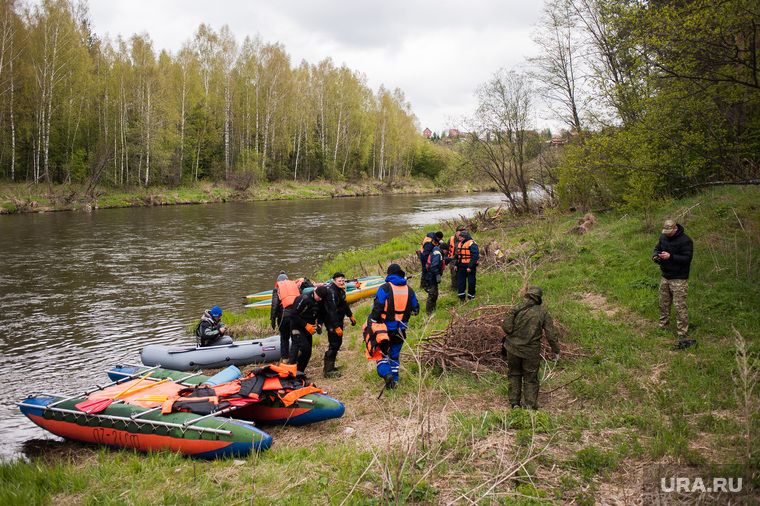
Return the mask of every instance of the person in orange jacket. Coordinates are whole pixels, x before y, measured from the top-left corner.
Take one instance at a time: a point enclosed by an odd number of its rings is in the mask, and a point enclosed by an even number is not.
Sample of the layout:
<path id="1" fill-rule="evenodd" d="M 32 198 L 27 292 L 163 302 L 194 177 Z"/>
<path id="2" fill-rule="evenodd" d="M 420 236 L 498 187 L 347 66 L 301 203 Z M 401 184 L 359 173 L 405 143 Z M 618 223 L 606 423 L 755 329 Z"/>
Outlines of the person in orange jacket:
<path id="1" fill-rule="evenodd" d="M 471 300 L 475 298 L 476 290 L 476 271 L 479 260 L 479 249 L 477 244 L 466 230 L 458 232 L 461 239 L 455 248 L 454 255 L 456 263 L 458 287 L 458 296 L 460 301 Z"/>
<path id="2" fill-rule="evenodd" d="M 410 317 L 419 314 L 420 307 L 414 290 L 408 286 L 405 273 L 399 265 L 394 263 L 388 267 L 387 272 L 386 282 L 378 288 L 368 320 L 370 326 L 375 323 L 383 323 L 386 327 L 389 339 L 389 346 L 387 352 L 377 363 L 377 373 L 385 382 L 386 389 L 394 389 L 399 379 L 400 361 L 400 352 L 404 342 Z"/>
<path id="3" fill-rule="evenodd" d="M 290 306 L 301 293 L 298 286 L 295 281 L 290 280 L 284 271 L 280 271 L 272 296 L 272 301 L 270 311 L 270 321 L 273 329 L 279 330 L 280 338 L 281 362 L 285 364 L 289 364 L 289 355 L 291 332 L 289 318 L 285 318 L 285 309 Z"/>

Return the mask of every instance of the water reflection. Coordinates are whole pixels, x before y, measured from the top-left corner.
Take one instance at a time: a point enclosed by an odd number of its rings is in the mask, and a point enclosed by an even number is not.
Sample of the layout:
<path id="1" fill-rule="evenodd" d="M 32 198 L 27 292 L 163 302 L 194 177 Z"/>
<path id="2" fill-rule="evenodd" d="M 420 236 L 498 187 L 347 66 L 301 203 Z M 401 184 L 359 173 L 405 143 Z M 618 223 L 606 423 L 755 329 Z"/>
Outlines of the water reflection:
<path id="1" fill-rule="evenodd" d="M 4 331 L 0 336 L 0 372 L 4 380 L 0 389 L 0 457 L 6 458 L 18 451 L 23 440 L 50 436 L 27 420 L 14 405 L 29 394 L 42 392 L 74 394 L 105 382 L 105 371 L 119 363 L 139 363 L 139 351 L 148 343 L 194 343 L 186 328 L 207 308 L 218 304 L 226 310 L 240 310 L 244 294 L 271 288 L 280 268 L 293 275 L 310 275 L 326 255 L 347 249 L 378 245 L 413 228 L 465 216 L 501 204 L 499 193 L 460 195 L 411 195 L 319 200 L 242 203 L 107 210 L 90 213 L 50 213 L 0 217 L 0 323 Z"/>

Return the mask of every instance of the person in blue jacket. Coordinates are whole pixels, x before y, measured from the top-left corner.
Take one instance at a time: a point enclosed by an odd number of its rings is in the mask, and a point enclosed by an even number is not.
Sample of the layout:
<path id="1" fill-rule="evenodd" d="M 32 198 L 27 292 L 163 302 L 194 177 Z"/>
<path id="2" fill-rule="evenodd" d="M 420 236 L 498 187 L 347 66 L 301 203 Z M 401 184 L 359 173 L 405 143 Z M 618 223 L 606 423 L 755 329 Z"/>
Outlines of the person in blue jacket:
<path id="1" fill-rule="evenodd" d="M 395 388 L 399 378 L 400 352 L 406 337 L 406 331 L 410 317 L 419 314 L 420 307 L 414 290 L 408 286 L 404 270 L 397 264 L 393 263 L 388 267 L 387 272 L 386 282 L 378 288 L 369 319 L 369 323 L 385 323 L 389 337 L 388 344 L 381 351 L 384 357 L 377 362 L 377 374 L 384 379 L 386 388 L 391 389 Z"/>
<path id="2" fill-rule="evenodd" d="M 428 317 L 432 316 L 436 308 L 439 294 L 439 285 L 442 280 L 442 276 L 446 261 L 442 249 L 445 249 L 448 253 L 448 244 L 442 243 L 438 246 L 434 246 L 430 254 L 427 266 L 428 282 L 428 286 L 427 290 L 428 294 L 426 305 L 426 313 Z"/>
<path id="3" fill-rule="evenodd" d="M 461 240 L 455 247 L 453 256 L 456 262 L 458 289 L 458 294 L 460 301 L 471 300 L 475 298 L 476 290 L 476 269 L 479 262 L 479 249 L 477 244 L 466 230 L 463 230 L 459 233 Z"/>
<path id="4" fill-rule="evenodd" d="M 443 233 L 439 231 L 437 232 L 429 232 L 424 239 L 418 255 L 421 263 L 421 275 L 420 288 L 425 289 L 428 287 L 429 283 L 427 268 L 430 253 L 432 252 L 433 247 L 438 246 L 443 238 Z"/>

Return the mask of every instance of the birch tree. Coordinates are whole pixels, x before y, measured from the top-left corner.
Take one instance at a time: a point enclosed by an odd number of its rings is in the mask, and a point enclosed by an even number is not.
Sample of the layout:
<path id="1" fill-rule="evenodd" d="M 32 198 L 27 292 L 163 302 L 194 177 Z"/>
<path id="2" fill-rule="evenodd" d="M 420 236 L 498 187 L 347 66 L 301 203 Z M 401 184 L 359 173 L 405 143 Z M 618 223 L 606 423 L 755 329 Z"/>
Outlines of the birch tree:
<path id="1" fill-rule="evenodd" d="M 65 0 L 43 0 L 41 5 L 35 7 L 31 15 L 30 24 L 31 63 L 34 77 L 33 102 L 35 106 L 36 131 L 34 162 L 34 181 L 44 177 L 48 187 L 52 188 L 49 155 L 54 116 L 59 111 L 62 101 L 62 91 L 67 87 L 67 80 L 86 79 L 81 66 L 88 56 L 86 48 L 82 43 L 84 37 L 76 20 L 73 5 Z"/>
<path id="2" fill-rule="evenodd" d="M 567 0 L 552 0 L 545 4 L 540 22 L 532 37 L 539 49 L 538 56 L 528 59 L 535 69 L 531 74 L 541 85 L 539 89 L 556 116 L 572 130 L 580 134 L 584 131 L 581 121 L 582 96 L 585 79 L 583 68 L 582 56 L 584 49 L 580 36 L 577 15 Z"/>
<path id="3" fill-rule="evenodd" d="M 16 99 L 17 78 L 20 56 L 25 44 L 26 35 L 23 24 L 17 12 L 17 0 L 1 0 L 0 5 L 0 132 L 2 136 L 0 143 L 0 168 L 7 163 L 11 182 L 16 179 L 16 120 L 14 107 Z"/>

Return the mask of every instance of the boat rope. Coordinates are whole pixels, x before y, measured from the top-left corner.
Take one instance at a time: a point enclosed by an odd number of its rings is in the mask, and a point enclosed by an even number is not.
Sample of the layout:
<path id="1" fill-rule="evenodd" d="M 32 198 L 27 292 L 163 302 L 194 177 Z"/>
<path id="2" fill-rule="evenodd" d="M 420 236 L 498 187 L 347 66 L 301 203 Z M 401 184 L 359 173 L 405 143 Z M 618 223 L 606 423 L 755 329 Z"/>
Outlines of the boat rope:
<path id="1" fill-rule="evenodd" d="M 17 406 L 29 408 L 38 409 L 43 411 L 58 412 L 60 413 L 74 415 L 74 422 L 76 422 L 80 416 L 84 416 L 84 420 L 86 421 L 92 418 L 105 420 L 122 421 L 128 424 L 133 422 L 138 426 L 152 424 L 150 425 L 163 426 L 181 429 L 184 435 L 184 430 L 192 430 L 200 432 L 206 432 L 230 436 L 232 432 L 228 430 L 206 427 L 199 427 L 191 424 L 201 420 L 196 419 L 189 424 L 187 422 L 182 424 L 178 423 L 157 421 L 153 420 L 134 419 L 130 417 L 126 417 L 96 413 L 85 413 L 81 411 L 54 407 L 51 408 L 35 404 L 29 404 L 22 402 Z"/>

